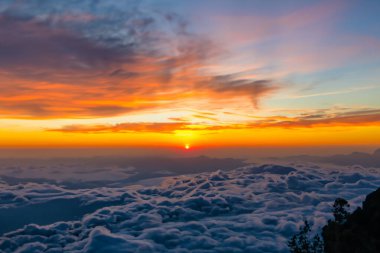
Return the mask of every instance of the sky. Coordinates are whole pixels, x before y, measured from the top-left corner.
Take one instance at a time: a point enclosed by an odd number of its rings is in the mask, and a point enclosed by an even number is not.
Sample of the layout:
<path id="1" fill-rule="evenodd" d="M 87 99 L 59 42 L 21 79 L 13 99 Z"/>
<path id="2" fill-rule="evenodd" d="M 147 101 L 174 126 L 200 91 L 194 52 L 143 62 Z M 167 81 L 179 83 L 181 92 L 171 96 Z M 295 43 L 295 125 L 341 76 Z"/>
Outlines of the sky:
<path id="1" fill-rule="evenodd" d="M 365 146 L 380 146 L 380 33 L 380 1 L 233 1 L 201 0 L 185 1 L 163 0 L 127 1 L 123 0 L 81 1 L 68 0 L 44 1 L 35 0 L 15 1 L 0 0 L 0 148 L 103 147 L 141 147 L 176 148 L 255 147 Z"/>

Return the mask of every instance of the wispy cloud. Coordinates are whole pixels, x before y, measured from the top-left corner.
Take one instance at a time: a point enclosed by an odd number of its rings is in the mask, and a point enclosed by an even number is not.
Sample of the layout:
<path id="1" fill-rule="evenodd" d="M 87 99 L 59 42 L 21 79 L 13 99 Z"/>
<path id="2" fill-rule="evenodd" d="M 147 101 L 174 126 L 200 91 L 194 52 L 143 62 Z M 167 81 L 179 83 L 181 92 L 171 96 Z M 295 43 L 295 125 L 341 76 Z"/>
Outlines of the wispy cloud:
<path id="1" fill-rule="evenodd" d="M 291 98 L 295 98 L 293 99 L 302 98 L 316 97 L 323 96 L 330 96 L 335 95 L 352 93 L 358 91 L 369 90 L 379 88 L 380 86 L 369 86 L 365 87 L 356 87 L 348 88 L 340 90 L 324 92 L 309 94 L 299 95 L 295 95 L 288 97 Z"/>
<path id="2" fill-rule="evenodd" d="M 380 110 L 375 110 L 371 111 L 359 111 L 348 113 L 340 113 L 331 115 L 327 114 L 308 114 L 298 117 L 290 117 L 286 120 L 278 121 L 265 120 L 257 124 L 252 125 L 254 126 L 261 127 L 270 127 L 293 128 L 306 128 L 315 127 L 338 126 L 357 126 L 380 125 Z"/>
<path id="3" fill-rule="evenodd" d="M 169 122 L 159 123 L 158 122 L 152 123 L 143 123 L 123 123 L 112 125 L 89 125 L 91 126 L 83 125 L 73 125 L 65 126 L 59 129 L 50 129 L 46 131 L 54 131 L 74 133 L 99 133 L 120 132 L 144 132 L 167 133 L 171 133 L 176 130 L 180 130 L 186 128 L 187 123 L 173 123 Z"/>
<path id="4" fill-rule="evenodd" d="M 362 110 L 354 110 L 342 112 L 337 112 L 333 113 L 328 110 L 321 110 L 316 113 L 305 113 L 295 117 L 275 116 L 267 117 L 251 122 L 232 123 L 218 122 L 212 125 L 208 124 L 192 122 L 182 119 L 172 119 L 177 122 L 157 122 L 151 123 L 141 122 L 99 125 L 69 125 L 61 128 L 49 129 L 47 131 L 63 132 L 70 133 L 98 133 L 121 132 L 136 132 L 173 133 L 176 131 L 214 131 L 233 130 L 244 129 L 267 128 L 308 128 L 334 126 L 362 126 L 375 125 L 380 126 L 380 110 L 376 109 L 364 109 Z M 209 121 L 209 117 L 195 117 L 201 120 L 205 118 Z M 212 121 L 217 121 L 213 117 Z"/>

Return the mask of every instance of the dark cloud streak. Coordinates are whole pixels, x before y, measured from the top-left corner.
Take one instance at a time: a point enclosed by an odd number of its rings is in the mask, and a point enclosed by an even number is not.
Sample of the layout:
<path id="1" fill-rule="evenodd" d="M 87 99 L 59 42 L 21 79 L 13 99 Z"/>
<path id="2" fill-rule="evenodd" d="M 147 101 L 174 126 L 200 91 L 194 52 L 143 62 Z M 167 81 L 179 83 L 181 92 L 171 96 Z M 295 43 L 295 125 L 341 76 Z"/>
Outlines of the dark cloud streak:
<path id="1" fill-rule="evenodd" d="M 357 126 L 380 125 L 380 110 L 369 114 L 365 109 L 361 116 L 357 110 L 354 116 L 344 116 L 344 113 L 331 116 L 326 115 L 323 117 L 316 115 L 316 117 L 304 116 L 295 117 L 286 119 L 287 118 L 281 116 L 282 120 L 276 120 L 276 117 L 272 117 L 273 119 L 260 120 L 255 122 L 238 124 L 224 124 L 206 125 L 199 123 L 191 123 L 181 119 L 173 118 L 177 122 L 146 123 L 142 122 L 130 123 L 123 123 L 112 125 L 75 125 L 65 126 L 61 128 L 53 129 L 48 129 L 47 131 L 63 132 L 70 133 L 96 133 L 119 132 L 144 132 L 167 133 L 173 133 L 177 130 L 204 131 L 236 130 L 243 129 L 268 128 L 284 128 L 293 129 L 332 126 Z"/>

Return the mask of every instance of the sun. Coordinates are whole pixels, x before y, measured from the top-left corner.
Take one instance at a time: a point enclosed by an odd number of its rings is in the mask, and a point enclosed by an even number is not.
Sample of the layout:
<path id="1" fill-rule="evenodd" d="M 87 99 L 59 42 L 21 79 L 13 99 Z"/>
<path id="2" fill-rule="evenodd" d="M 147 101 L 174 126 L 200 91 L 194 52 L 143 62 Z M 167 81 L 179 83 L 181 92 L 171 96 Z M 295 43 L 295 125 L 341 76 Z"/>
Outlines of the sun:
<path id="1" fill-rule="evenodd" d="M 190 149 L 190 145 L 189 144 L 185 144 L 185 149 L 188 150 Z"/>

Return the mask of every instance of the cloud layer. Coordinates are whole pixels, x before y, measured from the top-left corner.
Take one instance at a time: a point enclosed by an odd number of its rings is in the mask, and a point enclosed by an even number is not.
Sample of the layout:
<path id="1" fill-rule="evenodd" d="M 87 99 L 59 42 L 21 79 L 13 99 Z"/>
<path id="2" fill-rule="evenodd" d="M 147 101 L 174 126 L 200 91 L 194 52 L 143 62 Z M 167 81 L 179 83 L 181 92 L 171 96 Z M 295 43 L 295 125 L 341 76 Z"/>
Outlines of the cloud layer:
<path id="1" fill-rule="evenodd" d="M 20 229 L 4 234 L 0 240 L 0 249 L 4 252 L 44 251 L 49 252 L 211 252 L 288 252 L 286 241 L 298 229 L 305 217 L 313 222 L 313 229 L 320 228 L 331 215 L 331 205 L 336 197 L 345 197 L 353 207 L 357 207 L 367 194 L 377 188 L 380 182 L 379 171 L 359 167 L 345 168 L 332 168 L 300 165 L 289 167 L 274 165 L 263 166 L 251 166 L 226 172 L 220 171 L 168 178 L 159 186 L 144 187 L 140 186 L 113 188 L 102 187 L 90 190 L 70 190 L 46 184 L 16 185 L 12 186 L 2 183 L 2 207 L 14 205 L 24 211 L 33 210 L 36 201 L 45 202 L 45 212 L 54 207 L 46 204 L 53 200 L 63 203 L 65 199 L 79 198 L 83 209 L 94 203 L 103 203 L 103 207 L 93 211 L 76 221 L 63 221 L 45 226 L 30 224 Z"/>

